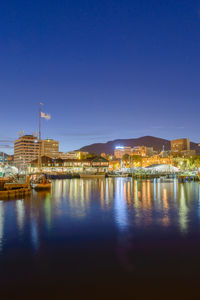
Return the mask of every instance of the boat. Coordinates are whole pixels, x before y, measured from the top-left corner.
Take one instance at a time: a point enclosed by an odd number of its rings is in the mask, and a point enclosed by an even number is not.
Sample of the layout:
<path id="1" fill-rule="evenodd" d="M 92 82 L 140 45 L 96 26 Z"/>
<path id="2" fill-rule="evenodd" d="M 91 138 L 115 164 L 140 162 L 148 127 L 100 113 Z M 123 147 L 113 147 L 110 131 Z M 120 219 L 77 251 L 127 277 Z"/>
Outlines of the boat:
<path id="1" fill-rule="evenodd" d="M 127 177 L 130 175 L 128 173 L 118 172 L 117 171 L 113 173 L 108 173 L 108 175 L 106 176 L 111 177 Z"/>
<path id="2" fill-rule="evenodd" d="M 106 174 L 104 173 L 80 173 L 80 178 L 105 178 Z"/>
<path id="3" fill-rule="evenodd" d="M 41 175 L 35 178 L 32 178 L 30 182 L 32 188 L 36 190 L 50 190 L 51 188 L 51 181 L 47 179 L 44 175 Z"/>

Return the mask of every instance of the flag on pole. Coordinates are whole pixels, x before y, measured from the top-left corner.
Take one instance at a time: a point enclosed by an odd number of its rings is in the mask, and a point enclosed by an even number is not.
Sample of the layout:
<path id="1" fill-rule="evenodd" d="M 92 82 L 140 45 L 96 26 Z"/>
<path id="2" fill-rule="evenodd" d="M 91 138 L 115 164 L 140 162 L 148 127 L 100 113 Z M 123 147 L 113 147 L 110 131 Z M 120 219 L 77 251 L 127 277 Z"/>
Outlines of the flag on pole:
<path id="1" fill-rule="evenodd" d="M 50 120 L 51 119 L 51 115 L 49 114 L 48 114 L 41 112 L 41 117 L 47 119 L 45 120 Z"/>

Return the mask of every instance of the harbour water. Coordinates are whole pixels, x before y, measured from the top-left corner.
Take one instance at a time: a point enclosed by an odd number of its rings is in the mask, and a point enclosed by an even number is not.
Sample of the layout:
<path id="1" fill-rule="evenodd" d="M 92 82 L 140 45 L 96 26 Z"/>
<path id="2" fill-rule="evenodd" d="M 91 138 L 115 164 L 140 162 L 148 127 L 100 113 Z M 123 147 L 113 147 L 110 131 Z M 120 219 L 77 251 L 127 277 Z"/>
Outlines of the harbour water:
<path id="1" fill-rule="evenodd" d="M 134 180 L 130 178 L 108 178 L 104 179 L 70 179 L 53 181 L 51 192 L 33 192 L 32 195 L 21 199 L 0 200 L 0 290 L 6 294 L 11 293 L 29 298 L 38 295 L 65 295 L 82 296 L 85 292 L 94 299 L 100 296 L 107 300 L 108 295 L 116 296 L 135 295 L 146 296 L 154 292 L 163 295 L 186 295 L 186 290 L 191 294 L 197 288 L 200 277 L 200 186 L 199 182 L 180 183 L 176 180 Z"/>

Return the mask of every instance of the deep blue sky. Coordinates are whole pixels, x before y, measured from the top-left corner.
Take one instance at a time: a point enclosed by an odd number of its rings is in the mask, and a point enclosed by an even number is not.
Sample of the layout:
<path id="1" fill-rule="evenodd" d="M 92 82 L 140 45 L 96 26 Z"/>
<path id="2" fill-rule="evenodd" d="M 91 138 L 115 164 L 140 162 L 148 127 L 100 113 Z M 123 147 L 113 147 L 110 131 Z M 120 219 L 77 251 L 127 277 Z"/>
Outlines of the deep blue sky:
<path id="1" fill-rule="evenodd" d="M 200 5 L 200 1 L 190 0 L 80 0 L 41 0 L 7 1 L 0 2 L 0 85 L 1 115 L 0 145 L 1 149 L 11 153 L 12 149 L 3 148 L 4 145 L 12 145 L 9 141 L 15 139 L 18 131 L 22 129 L 29 133 L 38 130 L 38 105 L 41 100 L 45 103 L 44 110 L 52 115 L 52 119 L 48 121 L 43 120 L 43 137 L 50 137 L 60 140 L 62 152 L 75 149 L 87 144 L 119 138 L 129 138 L 150 135 L 171 139 L 181 137 L 189 137 L 192 141 L 200 142 Z"/>

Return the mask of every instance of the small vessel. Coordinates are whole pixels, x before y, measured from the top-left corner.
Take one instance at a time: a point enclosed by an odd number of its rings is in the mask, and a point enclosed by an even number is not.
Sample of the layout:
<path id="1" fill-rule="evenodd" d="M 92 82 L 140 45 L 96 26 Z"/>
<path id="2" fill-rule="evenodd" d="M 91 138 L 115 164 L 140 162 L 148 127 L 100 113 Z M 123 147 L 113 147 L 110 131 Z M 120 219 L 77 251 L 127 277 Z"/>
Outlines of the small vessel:
<path id="1" fill-rule="evenodd" d="M 106 174 L 104 173 L 80 173 L 80 178 L 105 178 Z"/>
<path id="2" fill-rule="evenodd" d="M 117 174 L 108 174 L 107 177 L 119 177 L 119 175 Z"/>
<path id="3" fill-rule="evenodd" d="M 32 188 L 36 190 L 47 190 L 51 189 L 51 181 L 47 179 L 44 175 L 40 175 L 39 177 L 33 178 L 30 182 Z"/>
<path id="4" fill-rule="evenodd" d="M 127 173 L 117 171 L 115 172 L 110 173 L 106 176 L 111 177 L 127 177 L 130 175 Z"/>

